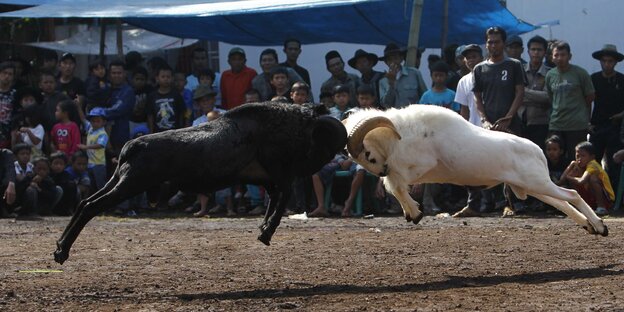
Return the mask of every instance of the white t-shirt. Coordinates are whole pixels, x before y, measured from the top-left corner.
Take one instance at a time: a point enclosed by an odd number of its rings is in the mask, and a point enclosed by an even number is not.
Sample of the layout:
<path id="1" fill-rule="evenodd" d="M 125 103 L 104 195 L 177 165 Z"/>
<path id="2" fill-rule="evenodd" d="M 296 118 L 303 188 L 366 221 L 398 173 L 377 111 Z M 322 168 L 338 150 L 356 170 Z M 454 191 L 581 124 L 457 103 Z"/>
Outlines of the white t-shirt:
<path id="1" fill-rule="evenodd" d="M 477 109 L 473 91 L 474 81 L 473 73 L 471 72 L 460 79 L 458 83 L 454 101 L 458 103 L 463 106 L 467 106 L 470 113 L 469 118 L 469 122 L 479 127 L 483 127 Z"/>
<path id="2" fill-rule="evenodd" d="M 42 144 L 45 132 L 44 127 L 40 124 L 33 128 L 29 128 L 34 135 L 35 136 L 40 139 L 40 142 L 35 146 L 31 140 L 28 134 L 29 133 L 20 133 L 21 138 L 24 143 L 29 145 L 30 146 L 34 146 L 38 149 L 41 150 L 42 148 Z"/>

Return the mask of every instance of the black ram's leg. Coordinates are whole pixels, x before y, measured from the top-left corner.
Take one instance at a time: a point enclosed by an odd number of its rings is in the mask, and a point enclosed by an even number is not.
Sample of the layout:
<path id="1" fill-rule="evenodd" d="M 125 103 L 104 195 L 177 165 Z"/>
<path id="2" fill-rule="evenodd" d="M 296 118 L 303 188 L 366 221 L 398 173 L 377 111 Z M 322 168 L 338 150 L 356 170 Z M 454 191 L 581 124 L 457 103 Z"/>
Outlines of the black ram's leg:
<path id="1" fill-rule="evenodd" d="M 280 202 L 280 197 L 281 195 L 276 186 L 268 184 L 264 186 L 266 191 L 269 197 L 269 201 L 267 209 L 262 223 L 260 226 L 261 231 L 264 231 L 266 229 L 268 222 L 270 216 L 274 213 L 276 205 Z"/>
<path id="2" fill-rule="evenodd" d="M 258 237 L 258 239 L 266 245 L 270 245 L 271 238 L 279 225 L 282 217 L 285 211 L 285 208 L 292 193 L 288 183 L 286 187 L 281 187 L 281 190 L 277 207 L 273 213 L 269 218 L 266 225 L 264 229 Z"/>

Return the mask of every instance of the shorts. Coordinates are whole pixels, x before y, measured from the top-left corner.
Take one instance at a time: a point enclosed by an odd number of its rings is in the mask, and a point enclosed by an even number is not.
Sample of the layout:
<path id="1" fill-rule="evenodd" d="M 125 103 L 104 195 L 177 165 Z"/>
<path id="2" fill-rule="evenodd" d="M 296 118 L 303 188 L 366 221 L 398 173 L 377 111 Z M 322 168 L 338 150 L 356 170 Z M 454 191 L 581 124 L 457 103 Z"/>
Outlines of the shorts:
<path id="1" fill-rule="evenodd" d="M 339 169 L 340 165 L 338 163 L 334 162 L 330 162 L 321 168 L 317 173 L 322 182 L 325 186 L 332 182 L 335 172 Z"/>
<path id="2" fill-rule="evenodd" d="M 579 185 L 574 188 L 581 197 L 592 209 L 597 209 L 597 202 L 595 197 L 588 184 Z M 604 187 L 602 187 L 603 194 L 606 199 L 605 207 L 602 208 L 611 209 L 614 204 L 610 198 L 608 193 Z"/>

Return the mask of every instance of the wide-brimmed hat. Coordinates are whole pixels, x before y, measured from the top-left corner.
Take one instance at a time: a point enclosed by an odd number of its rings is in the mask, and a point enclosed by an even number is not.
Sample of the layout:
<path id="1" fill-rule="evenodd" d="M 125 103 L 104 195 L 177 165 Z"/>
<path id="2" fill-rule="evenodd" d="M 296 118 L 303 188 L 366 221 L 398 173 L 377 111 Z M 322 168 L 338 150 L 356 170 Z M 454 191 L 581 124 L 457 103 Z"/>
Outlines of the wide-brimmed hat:
<path id="1" fill-rule="evenodd" d="M 406 50 L 400 47 L 396 44 L 392 43 L 389 43 L 384 49 L 384 53 L 383 57 L 379 57 L 379 60 L 384 61 L 390 54 L 399 53 L 404 56 L 406 54 Z"/>
<path id="2" fill-rule="evenodd" d="M 618 62 L 624 60 L 624 55 L 618 52 L 616 46 L 612 44 L 605 44 L 602 49 L 592 53 L 592 57 L 595 59 L 600 60 L 604 55 L 613 56 L 616 60 Z"/>
<path id="3" fill-rule="evenodd" d="M 361 49 L 358 49 L 352 58 L 348 60 L 348 65 L 353 68 L 357 69 L 355 66 L 358 58 L 365 57 L 369 59 L 371 63 L 372 68 L 373 67 L 377 64 L 378 60 L 379 59 L 377 55 L 373 53 L 369 53 Z"/>
<path id="4" fill-rule="evenodd" d="M 195 90 L 193 94 L 193 100 L 198 100 L 206 96 L 213 96 L 217 95 L 217 92 L 210 87 L 211 86 L 203 85 L 199 85 Z"/>

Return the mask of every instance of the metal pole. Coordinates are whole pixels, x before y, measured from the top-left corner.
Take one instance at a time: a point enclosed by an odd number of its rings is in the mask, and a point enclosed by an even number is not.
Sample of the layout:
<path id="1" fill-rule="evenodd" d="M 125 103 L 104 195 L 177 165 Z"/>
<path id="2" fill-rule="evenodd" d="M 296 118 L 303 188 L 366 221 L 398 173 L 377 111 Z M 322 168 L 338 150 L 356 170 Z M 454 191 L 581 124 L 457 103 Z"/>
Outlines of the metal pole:
<path id="1" fill-rule="evenodd" d="M 416 64 L 417 51 L 418 47 L 421 19 L 423 8 L 424 0 L 414 0 L 413 3 L 409 34 L 408 37 L 408 48 L 407 52 L 406 65 L 409 66 L 414 67 Z"/>

